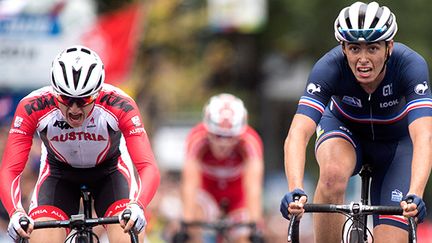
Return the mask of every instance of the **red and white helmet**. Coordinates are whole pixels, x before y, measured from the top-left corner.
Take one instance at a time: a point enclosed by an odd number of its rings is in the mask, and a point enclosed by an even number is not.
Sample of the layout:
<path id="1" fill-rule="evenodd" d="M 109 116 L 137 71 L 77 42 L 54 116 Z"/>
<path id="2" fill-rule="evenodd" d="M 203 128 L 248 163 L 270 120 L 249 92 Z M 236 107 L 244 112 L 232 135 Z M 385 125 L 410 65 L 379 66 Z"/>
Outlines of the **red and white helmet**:
<path id="1" fill-rule="evenodd" d="M 247 111 L 242 101 L 238 98 L 233 95 L 224 93 L 211 97 L 209 101 L 204 108 L 204 113 L 203 122 L 206 128 L 210 133 L 222 136 L 237 136 L 242 134 L 246 130 L 247 122 Z"/>

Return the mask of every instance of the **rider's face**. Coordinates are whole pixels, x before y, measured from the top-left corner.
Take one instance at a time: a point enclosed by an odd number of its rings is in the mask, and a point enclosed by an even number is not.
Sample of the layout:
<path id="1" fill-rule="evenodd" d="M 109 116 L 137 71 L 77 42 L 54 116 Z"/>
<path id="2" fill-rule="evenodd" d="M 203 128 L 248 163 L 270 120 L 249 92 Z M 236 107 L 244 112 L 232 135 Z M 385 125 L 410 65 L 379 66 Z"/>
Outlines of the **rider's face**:
<path id="1" fill-rule="evenodd" d="M 381 72 L 384 68 L 385 62 L 388 56 L 392 51 L 393 45 L 393 41 L 388 42 L 388 45 L 384 40 L 379 42 L 369 43 L 343 43 L 343 50 L 347 58 L 350 67 L 354 75 L 359 83 L 366 85 L 381 81 L 384 77 L 385 71 Z"/>
<path id="2" fill-rule="evenodd" d="M 216 158 L 221 159 L 227 158 L 232 152 L 239 141 L 239 137 L 228 137 L 220 136 L 213 134 L 209 133 L 208 136 L 211 151 Z"/>
<path id="3" fill-rule="evenodd" d="M 63 115 L 66 119 L 67 123 L 74 128 L 79 127 L 82 125 L 84 121 L 92 110 L 94 106 L 95 103 L 93 102 L 84 106 L 78 106 L 77 103 L 73 103 L 72 106 L 69 106 L 64 104 L 60 102 L 58 102 L 58 106 Z"/>

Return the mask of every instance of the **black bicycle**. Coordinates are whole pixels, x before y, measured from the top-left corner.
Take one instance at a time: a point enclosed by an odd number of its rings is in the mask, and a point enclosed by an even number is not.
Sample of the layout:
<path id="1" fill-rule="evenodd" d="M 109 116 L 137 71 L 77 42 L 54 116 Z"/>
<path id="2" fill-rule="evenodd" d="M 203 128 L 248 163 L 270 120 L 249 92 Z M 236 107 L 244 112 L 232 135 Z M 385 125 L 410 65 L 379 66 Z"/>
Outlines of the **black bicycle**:
<path id="1" fill-rule="evenodd" d="M 343 225 L 342 234 L 342 241 L 352 243 L 363 243 L 368 242 L 368 236 L 371 236 L 372 242 L 374 241 L 372 232 L 367 226 L 367 216 L 376 214 L 385 215 L 402 215 L 403 211 L 400 206 L 395 206 L 369 205 L 369 194 L 372 169 L 370 165 L 364 165 L 360 172 L 361 182 L 361 197 L 360 202 L 353 202 L 349 204 L 305 204 L 304 207 L 305 212 L 310 213 L 340 213 L 345 215 L 347 219 Z M 300 220 L 294 215 L 292 215 L 288 228 L 288 236 L 287 241 L 293 243 L 300 243 L 299 236 Z M 409 236 L 408 243 L 417 243 L 417 226 L 414 218 L 409 218 Z M 350 221 L 353 222 L 346 231 L 344 231 Z"/>
<path id="2" fill-rule="evenodd" d="M 38 221 L 34 222 L 34 229 L 55 228 L 67 228 L 71 229 L 71 232 L 65 240 L 65 242 L 88 243 L 93 243 L 95 238 L 97 243 L 100 242 L 98 236 L 93 231 L 93 227 L 106 224 L 120 224 L 118 216 L 106 217 L 92 218 L 92 199 L 90 191 L 88 190 L 86 186 L 81 186 L 81 196 L 83 204 L 83 213 L 75 215 L 71 215 L 70 219 L 66 220 L 60 220 Z M 138 235 L 132 230 L 129 231 L 130 238 L 132 243 L 138 243 Z M 29 222 L 27 218 L 24 217 L 20 219 L 21 227 L 25 230 L 28 228 Z M 131 214 L 130 210 L 125 210 L 122 216 L 123 220 L 129 221 Z M 21 238 L 19 242 L 22 243 L 27 243 L 29 240 Z"/>
<path id="3" fill-rule="evenodd" d="M 187 233 L 189 228 L 198 227 L 204 229 L 210 230 L 216 233 L 216 238 L 215 242 L 218 243 L 229 242 L 228 235 L 228 231 L 236 228 L 242 227 L 246 227 L 250 229 L 249 241 L 252 243 L 263 243 L 265 242 L 262 234 L 258 231 L 255 223 L 240 223 L 242 222 L 234 223 L 229 221 L 225 219 L 220 220 L 213 223 L 200 221 L 186 222 L 181 222 L 181 226 L 180 231 L 173 236 L 172 243 L 184 243 L 188 242 L 189 237 Z"/>

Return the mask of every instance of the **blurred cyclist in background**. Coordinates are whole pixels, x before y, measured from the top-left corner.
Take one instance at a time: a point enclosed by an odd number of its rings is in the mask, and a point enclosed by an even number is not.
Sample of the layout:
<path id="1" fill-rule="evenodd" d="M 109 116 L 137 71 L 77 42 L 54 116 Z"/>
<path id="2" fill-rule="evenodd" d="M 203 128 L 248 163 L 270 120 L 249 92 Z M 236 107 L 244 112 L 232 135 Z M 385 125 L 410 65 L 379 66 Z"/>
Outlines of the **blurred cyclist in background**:
<path id="1" fill-rule="evenodd" d="M 262 194 L 264 165 L 263 160 L 263 144 L 257 132 L 247 124 L 247 111 L 240 99 L 230 94 L 223 93 L 212 97 L 204 108 L 203 121 L 194 127 L 187 138 L 186 144 L 187 148 L 186 159 L 183 169 L 181 190 L 183 205 L 183 221 L 187 223 L 193 221 L 215 222 L 224 217 L 232 222 L 253 222 L 261 224 L 262 220 L 262 211 L 261 198 Z M 231 230 L 229 235 L 232 242 L 249 242 L 248 237 L 251 232 L 246 227 Z M 192 242 L 203 242 L 198 234 L 190 234 Z"/>
<path id="2" fill-rule="evenodd" d="M 93 195 L 95 211 L 99 217 L 119 215 L 126 209 L 131 209 L 131 219 L 127 224 L 121 219 L 121 227 L 117 225 L 106 225 L 110 242 L 131 242 L 127 230 L 132 229 L 138 233 L 143 232 L 146 222 L 144 210 L 154 196 L 160 181 L 159 171 L 137 106 L 133 99 L 119 89 L 104 83 L 105 74 L 103 62 L 95 52 L 84 46 L 72 46 L 59 53 L 52 63 L 51 76 L 51 86 L 47 86 L 32 92 L 21 100 L 16 110 L 9 134 L 0 169 L 0 177 L 2 181 L 0 188 L 1 199 L 10 217 L 8 233 L 15 241 L 19 236 L 27 238 L 31 236 L 31 242 L 47 242 L 47 236 L 50 242 L 64 242 L 68 231 L 64 229 L 47 229 L 32 231 L 34 221 L 45 220 L 66 220 L 71 215 L 79 213 L 80 201 L 80 188 L 84 184 Z M 20 179 L 30 151 L 33 135 L 36 131 L 43 142 L 39 177 L 33 193 L 28 214 L 21 205 Z M 27 217 L 31 223 L 26 233 L 20 226 L 19 221 L 20 217 Z M 140 234 L 141 241 L 144 234 Z M 134 170 L 138 173 L 137 179 Z"/>
<path id="3" fill-rule="evenodd" d="M 357 174 L 364 162 L 372 165 L 371 200 L 372 205 L 402 205 L 404 217 L 416 217 L 420 223 L 426 216 L 426 207 L 422 197 L 430 174 L 432 162 L 432 99 L 429 81 L 428 66 L 424 58 L 404 44 L 394 42 L 393 38 L 397 31 L 396 17 L 388 8 L 375 2 L 368 3 L 356 2 L 350 6 L 342 9 L 334 24 L 335 37 L 340 44 L 322 57 L 314 66 L 310 74 L 305 91 L 299 102 L 298 107 L 285 142 L 285 166 L 289 192 L 282 198 L 280 209 L 285 218 L 289 219 L 289 213 L 301 215 L 307 199 L 303 187 L 306 147 L 315 129 L 317 136 L 315 152 L 320 169 L 319 179 L 314 196 L 314 203 L 344 203 L 345 193 L 350 176 Z M 374 215 L 374 242 L 407 242 L 407 219 L 401 216 Z M 341 242 L 342 228 L 345 219 L 343 215 L 315 214 L 314 219 L 314 227 L 316 242 Z M 293 201 L 293 196 L 302 196 L 298 202 Z M 412 204 L 406 204 L 408 199 L 414 200 Z"/>

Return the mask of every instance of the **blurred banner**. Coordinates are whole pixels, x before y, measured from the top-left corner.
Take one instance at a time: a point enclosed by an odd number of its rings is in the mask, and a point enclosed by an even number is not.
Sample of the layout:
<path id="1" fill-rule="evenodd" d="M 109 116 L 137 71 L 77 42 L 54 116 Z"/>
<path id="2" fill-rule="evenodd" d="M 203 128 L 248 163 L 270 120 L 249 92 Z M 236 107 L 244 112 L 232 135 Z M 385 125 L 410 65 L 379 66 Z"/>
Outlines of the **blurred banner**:
<path id="1" fill-rule="evenodd" d="M 93 28 L 82 37 L 82 43 L 94 50 L 100 55 L 105 65 L 106 73 L 106 83 L 118 84 L 127 80 L 129 74 L 135 59 L 137 48 L 142 12 L 142 5 L 138 4 L 132 4 L 124 8 L 111 13 L 100 16 Z"/>
<path id="2" fill-rule="evenodd" d="M 58 17 L 39 14 L 19 14 L 10 16 L 1 16 L 0 21 L 0 87 L 12 87 L 16 88 L 25 87 L 38 87 L 49 84 L 49 73 L 51 62 L 56 53 L 63 45 L 62 41 L 59 37 L 61 32 Z"/>
<path id="3" fill-rule="evenodd" d="M 47 0 L 41 1 L 19 0 L 1 0 L 0 6 L 0 88 L 4 89 L 7 88 L 14 92 L 24 92 L 50 84 L 50 69 L 52 61 L 56 54 L 65 47 L 77 43 L 85 28 L 93 23 L 96 16 L 96 10 L 93 0 L 75 0 L 71 1 L 63 0 Z"/>
<path id="4" fill-rule="evenodd" d="M 227 32 L 254 33 L 259 31 L 265 23 L 267 19 L 267 0 L 208 0 L 208 12 L 209 24 L 215 32 Z"/>
<path id="5" fill-rule="evenodd" d="M 13 0 L 2 0 L 0 6 L 0 89 L 8 88 L 14 92 L 34 89 L 50 84 L 50 69 L 52 61 L 58 52 L 70 45 L 77 44 L 87 45 L 99 53 L 104 62 L 107 73 L 106 77 L 108 83 L 120 83 L 126 79 L 134 61 L 138 36 L 138 28 L 141 6 L 137 4 L 127 5 L 127 7 L 105 15 L 97 16 L 95 2 L 91 0 L 53 0 L 37 1 L 23 0 L 19 1 Z"/>

